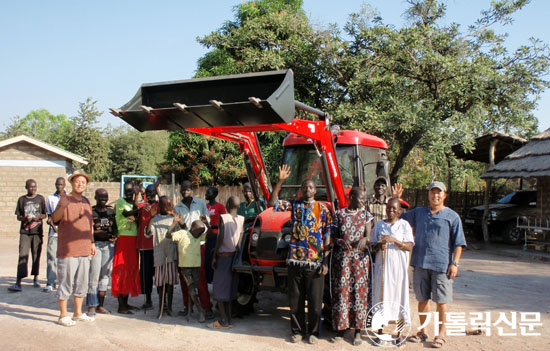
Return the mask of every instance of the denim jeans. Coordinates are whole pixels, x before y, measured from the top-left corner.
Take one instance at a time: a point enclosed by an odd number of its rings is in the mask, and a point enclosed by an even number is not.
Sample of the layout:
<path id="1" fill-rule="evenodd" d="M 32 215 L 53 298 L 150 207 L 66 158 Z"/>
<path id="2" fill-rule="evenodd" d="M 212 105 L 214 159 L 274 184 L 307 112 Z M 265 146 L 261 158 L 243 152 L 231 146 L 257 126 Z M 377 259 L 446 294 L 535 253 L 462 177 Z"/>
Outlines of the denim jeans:
<path id="1" fill-rule="evenodd" d="M 47 244 L 47 286 L 55 286 L 57 277 L 57 246 L 58 238 L 56 235 L 55 237 L 49 236 Z"/>
<path id="2" fill-rule="evenodd" d="M 113 258 L 114 256 L 114 244 L 108 241 L 96 241 L 96 254 L 92 259 L 90 264 L 89 283 L 87 298 L 87 307 L 95 307 L 99 305 L 99 303 L 97 295 L 98 291 L 107 291 L 108 286 L 111 275 Z"/>

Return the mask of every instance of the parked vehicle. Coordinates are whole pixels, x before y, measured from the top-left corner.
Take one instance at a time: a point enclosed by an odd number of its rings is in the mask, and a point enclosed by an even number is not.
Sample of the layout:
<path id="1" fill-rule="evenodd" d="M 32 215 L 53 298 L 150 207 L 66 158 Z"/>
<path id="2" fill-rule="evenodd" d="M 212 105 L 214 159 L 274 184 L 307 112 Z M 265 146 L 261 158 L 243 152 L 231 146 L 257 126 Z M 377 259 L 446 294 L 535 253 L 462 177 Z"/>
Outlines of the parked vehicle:
<path id="1" fill-rule="evenodd" d="M 490 237 L 501 237 L 505 243 L 516 245 L 523 242 L 525 233 L 516 227 L 517 223 L 517 217 L 526 217 L 532 215 L 536 215 L 536 206 L 537 196 L 536 191 L 528 190 L 511 192 L 494 204 L 489 204 L 489 211 L 488 224 Z M 482 219 L 484 210 L 484 206 L 477 206 L 470 209 L 466 214 L 464 222 L 466 230 L 472 231 L 477 236 L 482 239 L 483 238 L 482 229 Z"/>
<path id="2" fill-rule="evenodd" d="M 164 83 L 144 84 L 133 99 L 119 109 L 111 109 L 112 113 L 139 130 L 185 130 L 238 143 L 243 154 L 250 183 L 257 203 L 261 195 L 268 201 L 272 189 L 264 162 L 256 132 L 269 131 L 289 132 L 283 143 L 283 162 L 292 168 L 292 174 L 283 185 L 279 198 L 290 200 L 299 198 L 300 185 L 304 179 L 313 179 L 317 186 L 316 199 L 335 209 L 347 207 L 346 195 L 353 185 L 364 185 L 368 193 L 372 193 L 372 185 L 377 176 L 388 176 L 387 144 L 383 139 L 359 131 L 343 130 L 330 124 L 330 115 L 294 100 L 293 75 L 292 70 L 196 79 Z M 259 215 L 242 236 L 234 263 L 234 270 L 239 273 L 238 303 L 242 306 L 252 306 L 257 290 L 287 291 L 287 271 L 286 262 L 291 231 L 290 212 L 275 212 L 269 207 Z M 317 116 L 317 120 L 295 119 L 295 108 Z"/>

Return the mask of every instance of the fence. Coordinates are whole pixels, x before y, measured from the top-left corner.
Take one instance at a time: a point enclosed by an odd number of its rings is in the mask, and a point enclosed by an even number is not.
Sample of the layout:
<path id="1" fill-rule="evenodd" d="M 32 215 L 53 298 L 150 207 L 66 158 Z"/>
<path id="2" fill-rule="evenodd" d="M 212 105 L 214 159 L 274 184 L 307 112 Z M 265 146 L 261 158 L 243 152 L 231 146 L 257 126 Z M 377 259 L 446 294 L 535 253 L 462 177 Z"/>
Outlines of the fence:
<path id="1" fill-rule="evenodd" d="M 464 215 L 466 210 L 472 207 L 483 205 L 484 192 L 466 192 L 452 191 L 447 194 L 447 198 L 445 202 L 446 206 L 451 208 L 460 215 Z M 406 189 L 403 195 L 403 199 L 409 203 L 411 207 L 424 206 L 429 206 L 428 194 L 428 190 L 424 189 Z M 494 203 L 498 198 L 498 194 L 494 193 L 490 193 L 489 199 L 489 203 Z"/>

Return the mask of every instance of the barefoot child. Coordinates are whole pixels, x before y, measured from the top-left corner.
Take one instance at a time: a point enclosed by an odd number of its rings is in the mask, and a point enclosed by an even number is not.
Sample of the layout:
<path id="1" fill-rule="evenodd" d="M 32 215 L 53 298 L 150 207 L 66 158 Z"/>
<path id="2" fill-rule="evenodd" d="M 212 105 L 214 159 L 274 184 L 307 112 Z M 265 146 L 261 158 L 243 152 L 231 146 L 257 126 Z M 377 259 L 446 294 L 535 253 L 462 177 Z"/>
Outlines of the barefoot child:
<path id="1" fill-rule="evenodd" d="M 244 222 L 244 217 L 236 214 L 239 207 L 239 198 L 235 196 L 231 196 L 226 203 L 227 214 L 221 215 L 218 236 L 212 262 L 212 266 L 214 270 L 213 285 L 213 292 L 214 298 L 218 303 L 218 309 L 220 312 L 220 320 L 214 322 L 207 326 L 211 328 L 223 329 L 231 327 L 231 306 L 236 297 L 238 280 L 232 269 L 233 258 L 243 230 Z"/>
<path id="2" fill-rule="evenodd" d="M 187 285 L 190 301 L 189 311 L 187 315 L 188 320 L 191 313 L 193 304 L 199 309 L 199 321 L 204 323 L 205 319 L 204 311 L 199 302 L 198 298 L 199 276 L 199 268 L 201 265 L 201 241 L 205 240 L 206 236 L 208 223 L 205 216 L 199 220 L 192 221 L 190 231 L 181 228 L 186 226 L 182 220 L 181 215 L 177 214 L 174 218 L 172 223 L 166 235 L 167 238 L 177 243 L 179 260 L 178 264 L 180 272 L 184 278 Z"/>
<path id="3" fill-rule="evenodd" d="M 177 256 L 177 250 L 171 239 L 167 237 L 168 230 L 174 219 L 174 214 L 172 204 L 170 200 L 166 195 L 159 198 L 159 207 L 160 213 L 156 214 L 156 207 L 151 207 L 150 211 L 151 215 L 146 231 L 146 237 L 153 236 L 153 248 L 155 272 L 154 277 L 154 282 L 157 287 L 159 298 L 159 308 L 158 319 L 166 312 L 169 316 L 173 316 L 172 310 L 173 290 L 173 286 L 179 282 L 178 278 L 176 262 Z M 165 301 L 163 297 L 163 292 L 166 297 Z"/>

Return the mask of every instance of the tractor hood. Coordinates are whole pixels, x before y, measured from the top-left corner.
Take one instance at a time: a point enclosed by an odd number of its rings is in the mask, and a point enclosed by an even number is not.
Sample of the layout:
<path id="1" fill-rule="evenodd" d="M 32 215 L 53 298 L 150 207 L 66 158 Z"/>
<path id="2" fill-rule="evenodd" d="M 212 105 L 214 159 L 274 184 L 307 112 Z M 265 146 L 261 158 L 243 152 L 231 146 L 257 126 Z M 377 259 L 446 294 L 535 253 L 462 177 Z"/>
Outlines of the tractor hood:
<path id="1" fill-rule="evenodd" d="M 261 125 L 265 124 L 288 123 L 293 120 L 295 113 L 293 74 L 292 70 L 287 70 L 212 77 L 177 81 L 143 84 L 134 97 L 127 103 L 118 109 L 111 109 L 111 113 L 119 117 L 139 131 L 156 130 L 174 130 L 191 128 L 233 126 Z"/>

